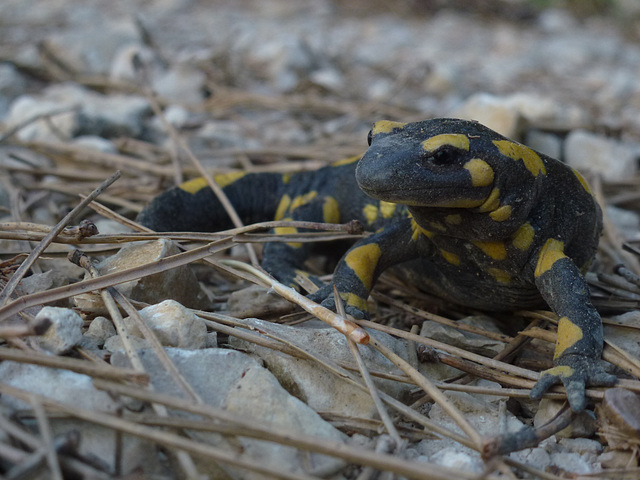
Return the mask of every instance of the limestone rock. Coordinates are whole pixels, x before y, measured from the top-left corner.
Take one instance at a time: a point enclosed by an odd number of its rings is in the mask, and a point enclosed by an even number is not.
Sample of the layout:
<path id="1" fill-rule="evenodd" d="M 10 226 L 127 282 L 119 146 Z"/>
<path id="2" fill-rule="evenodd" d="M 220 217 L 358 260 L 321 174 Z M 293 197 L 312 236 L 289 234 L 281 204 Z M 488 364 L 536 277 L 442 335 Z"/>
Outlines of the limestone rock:
<path id="1" fill-rule="evenodd" d="M 316 411 L 331 412 L 336 414 L 370 418 L 376 415 L 375 407 L 368 392 L 353 386 L 336 376 L 328 373 L 315 362 L 298 358 L 230 336 L 231 345 L 242 350 L 258 355 L 286 389 L 306 403 Z M 269 333 L 303 347 L 307 352 L 319 354 L 336 362 L 356 365 L 344 336 L 333 328 L 308 328 L 284 326 L 256 319 L 246 319 L 245 322 L 259 331 Z M 372 371 L 379 371 L 396 374 L 401 373 L 391 362 L 372 348 L 364 346 L 359 348 L 364 361 Z M 406 343 L 381 332 L 368 331 L 374 338 L 403 358 L 407 359 L 407 350 Z M 376 384 L 380 389 L 396 398 L 400 398 L 409 392 L 412 386 L 391 380 L 377 379 Z M 428 374 L 432 378 L 441 378 L 443 366 L 434 364 Z"/>
<path id="2" fill-rule="evenodd" d="M 46 318 L 51 321 L 51 325 L 45 334 L 39 338 L 40 344 L 49 351 L 58 355 L 64 354 L 80 343 L 82 339 L 82 328 L 84 323 L 81 317 L 77 313 L 70 309 L 46 306 L 42 308 L 36 317 L 37 322 Z"/>
<path id="3" fill-rule="evenodd" d="M 637 162 L 640 157 L 640 144 L 625 143 L 617 141 L 583 130 L 574 130 L 567 137 L 565 143 L 565 159 L 569 165 L 579 170 L 590 171 L 602 176 L 605 180 L 618 181 L 626 179 L 637 173 Z"/>
<path id="4" fill-rule="evenodd" d="M 157 303 L 167 299 L 172 299 L 190 308 L 206 308 L 207 304 L 206 298 L 194 274 L 188 266 L 182 266 L 125 283 L 118 286 L 121 292 L 130 298 L 151 304 Z M 125 246 L 116 254 L 100 262 L 97 267 L 101 274 L 107 274 L 155 261 L 180 252 L 174 243 L 165 239 L 160 239 L 153 241 L 133 244 Z M 76 303 L 80 308 L 88 308 L 102 304 L 101 300 L 93 294 L 83 294 L 75 297 Z"/>
<path id="5" fill-rule="evenodd" d="M 233 350 L 213 349 L 189 350 L 168 348 L 167 352 L 180 372 L 204 402 L 210 405 L 227 409 L 249 419 L 253 418 L 280 428 L 341 442 L 345 441 L 345 436 L 328 423 L 323 420 L 311 409 L 283 389 L 273 375 L 250 356 Z M 312 472 L 318 469 L 339 469 L 343 463 L 317 454 L 301 455 L 293 448 L 243 437 L 235 437 L 231 446 L 224 437 L 217 434 L 202 432 L 188 432 L 193 438 L 222 447 L 233 448 L 240 455 L 273 467 L 282 468 L 295 473 Z M 140 355 L 156 392 L 181 396 L 180 392 L 151 350 L 141 350 Z M 224 465 L 219 466 L 235 480 L 251 480 L 266 479 L 264 476 Z M 126 366 L 128 361 L 120 351 L 112 355 L 112 365 Z M 208 473 L 211 461 L 201 463 L 202 473 Z M 176 411 L 175 415 L 185 415 Z"/>
<path id="6" fill-rule="evenodd" d="M 174 300 L 166 300 L 158 304 L 149 306 L 139 311 L 143 319 L 155 334 L 160 342 L 166 346 L 190 349 L 204 348 L 206 344 L 206 327 L 202 319 Z M 144 338 L 136 323 L 128 317 L 125 321 L 131 335 Z"/>

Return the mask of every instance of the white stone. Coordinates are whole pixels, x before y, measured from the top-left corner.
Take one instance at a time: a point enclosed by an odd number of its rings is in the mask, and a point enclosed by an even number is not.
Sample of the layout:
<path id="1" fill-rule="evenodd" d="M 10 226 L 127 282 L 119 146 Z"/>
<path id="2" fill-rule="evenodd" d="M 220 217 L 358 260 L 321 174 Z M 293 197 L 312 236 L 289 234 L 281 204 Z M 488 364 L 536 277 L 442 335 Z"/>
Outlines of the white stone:
<path id="1" fill-rule="evenodd" d="M 330 412 L 342 415 L 370 418 L 378 414 L 368 392 L 351 385 L 339 377 L 326 371 L 315 362 L 291 356 L 232 336 L 230 340 L 231 345 L 242 350 L 257 354 L 269 369 L 288 390 L 317 411 Z M 284 326 L 252 318 L 243 320 L 246 324 L 261 332 L 266 332 L 303 347 L 305 351 L 330 359 L 335 362 L 356 365 L 343 334 L 331 328 L 311 328 Z M 402 374 L 391 362 L 372 348 L 367 346 L 359 346 L 364 361 L 370 369 L 395 374 Z M 407 360 L 407 348 L 406 343 L 381 332 L 370 330 L 369 334 L 400 356 Z M 375 383 L 379 389 L 395 398 L 401 398 L 412 389 L 409 384 L 376 378 Z M 424 364 L 421 368 L 429 368 L 427 375 L 431 378 L 442 378 L 452 371 L 440 364 Z"/>
<path id="2" fill-rule="evenodd" d="M 167 300 L 158 304 L 149 306 L 139 311 L 142 318 L 155 334 L 160 342 L 165 346 L 189 349 L 197 349 L 206 347 L 206 327 L 202 319 L 174 300 Z M 142 338 L 144 338 L 135 321 L 129 317 L 125 321 L 130 334 Z"/>
<path id="3" fill-rule="evenodd" d="M 167 353 L 182 375 L 206 404 L 222 408 L 240 415 L 247 420 L 255 419 L 261 423 L 279 428 L 340 442 L 344 442 L 346 437 L 307 406 L 284 390 L 273 375 L 250 356 L 233 350 L 213 349 L 189 350 L 168 348 Z M 233 437 L 231 444 L 221 435 L 204 432 L 189 431 L 188 435 L 198 440 L 225 448 L 233 448 L 240 458 L 245 457 L 269 466 L 297 473 L 311 473 L 315 470 L 331 469 L 338 470 L 345 463 L 318 454 L 300 455 L 297 450 L 274 443 L 251 439 L 246 437 Z M 181 392 L 151 350 L 142 350 L 140 355 L 155 391 L 181 397 Z M 243 480 L 264 480 L 264 476 L 221 464 L 222 469 L 234 479 Z M 112 357 L 112 365 L 125 366 L 129 364 L 124 354 L 117 352 Z M 198 463 L 202 473 L 210 473 L 212 461 Z M 185 415 L 176 411 L 175 415 Z"/>
<path id="4" fill-rule="evenodd" d="M 168 299 L 172 299 L 190 308 L 206 308 L 208 302 L 194 274 L 188 266 L 182 266 L 135 280 L 121 284 L 118 287 L 122 293 L 130 298 L 151 304 L 155 304 Z M 160 239 L 154 241 L 131 244 L 124 247 L 116 254 L 103 260 L 96 267 L 103 275 L 145 264 L 179 253 L 177 246 L 169 240 Z M 101 298 L 93 293 L 79 295 L 74 297 L 77 306 L 84 308 L 91 308 L 101 305 Z"/>
<path id="5" fill-rule="evenodd" d="M 58 355 L 66 353 L 81 342 L 82 338 L 82 328 L 84 323 L 81 317 L 77 313 L 70 309 L 46 306 L 42 308 L 36 317 L 37 322 L 46 319 L 52 321 L 51 325 L 45 334 L 39 337 L 39 341 L 44 348 Z"/>
<path id="6" fill-rule="evenodd" d="M 574 168 L 583 171 L 591 171 L 610 181 L 618 181 L 627 179 L 637 173 L 637 162 L 640 157 L 640 144 L 623 143 L 583 130 L 574 130 L 567 137 L 565 143 L 565 158 L 567 163 Z"/>

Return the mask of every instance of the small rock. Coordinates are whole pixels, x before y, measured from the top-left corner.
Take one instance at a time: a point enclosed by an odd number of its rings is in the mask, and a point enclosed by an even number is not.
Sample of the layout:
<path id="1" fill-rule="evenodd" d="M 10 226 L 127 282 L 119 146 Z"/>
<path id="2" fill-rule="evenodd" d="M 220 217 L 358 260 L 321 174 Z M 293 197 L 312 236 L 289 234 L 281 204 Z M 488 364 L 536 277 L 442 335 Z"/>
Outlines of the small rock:
<path id="1" fill-rule="evenodd" d="M 25 295 L 43 291 L 68 284 L 68 279 L 58 271 L 51 269 L 53 270 L 48 270 L 42 273 L 36 273 L 22 279 L 20 283 L 20 290 L 22 295 Z"/>
<path id="2" fill-rule="evenodd" d="M 45 334 L 39 338 L 39 342 L 44 348 L 53 353 L 59 355 L 66 353 L 81 342 L 82 338 L 82 328 L 84 323 L 81 317 L 77 313 L 70 309 L 54 307 L 43 307 L 36 317 L 37 322 L 46 319 L 51 320 L 51 325 Z"/>
<path id="3" fill-rule="evenodd" d="M 604 446 L 597 440 L 586 438 L 561 438 L 558 443 L 569 450 L 576 453 L 581 454 L 598 454 L 602 453 Z"/>
<path id="4" fill-rule="evenodd" d="M 324 420 L 311 409 L 283 389 L 273 375 L 250 356 L 233 350 L 213 349 L 187 350 L 168 348 L 167 353 L 182 375 L 206 404 L 227 409 L 248 419 L 254 418 L 277 427 L 339 442 L 345 442 L 345 436 Z M 345 463 L 315 453 L 302 455 L 295 449 L 246 437 L 235 437 L 229 442 L 226 437 L 213 433 L 189 431 L 189 435 L 199 440 L 226 449 L 231 447 L 239 458 L 245 457 L 261 463 L 296 473 L 311 473 L 315 470 L 338 469 Z M 156 392 L 178 396 L 182 394 L 174 382 L 151 350 L 142 350 L 140 356 Z M 244 480 L 264 480 L 264 476 L 225 465 L 219 465 L 233 479 Z M 129 365 L 124 353 L 118 352 L 112 356 L 112 364 L 119 366 Z M 209 472 L 212 462 L 208 460 L 199 465 L 202 474 Z M 176 411 L 175 415 L 186 415 Z"/>
<path id="5" fill-rule="evenodd" d="M 521 133 L 524 126 L 523 118 L 518 110 L 505 99 L 484 93 L 479 93 L 470 97 L 463 105 L 453 112 L 452 116 L 470 120 L 475 120 L 505 136 L 511 138 L 518 138 Z"/>
<path id="6" fill-rule="evenodd" d="M 6 121 L 8 129 L 30 121 L 40 115 L 53 114 L 27 124 L 16 133 L 16 137 L 23 142 L 34 141 L 47 141 L 51 142 L 68 141 L 72 136 L 77 127 L 77 114 L 72 108 L 76 105 L 70 104 L 64 106 L 59 103 L 29 95 L 24 95 L 17 98 L 10 106 Z"/>
<path id="7" fill-rule="evenodd" d="M 120 335 L 115 335 L 105 340 L 103 347 L 105 351 L 112 352 L 117 352 L 125 350 L 124 343 Z M 131 345 L 134 350 L 139 350 L 151 348 L 149 342 L 145 339 L 139 337 L 131 336 L 130 335 L 129 340 Z"/>
<path id="8" fill-rule="evenodd" d="M 119 289 L 122 293 L 132 299 L 151 304 L 155 304 L 167 299 L 172 299 L 190 308 L 205 309 L 208 303 L 192 270 L 187 266 L 182 266 L 119 285 Z M 171 241 L 163 239 L 153 241 L 133 244 L 125 246 L 116 254 L 105 259 L 96 266 L 101 274 L 107 274 L 145 264 L 179 253 L 177 246 Z M 101 298 L 94 294 L 84 294 L 74 297 L 77 306 L 81 308 L 91 308 L 101 305 Z"/>
<path id="9" fill-rule="evenodd" d="M 560 438 L 590 437 L 596 432 L 596 424 L 593 412 L 585 410 L 578 414 L 569 426 L 554 435 Z M 537 428 L 545 424 L 557 415 L 558 411 L 564 406 L 564 401 L 545 399 L 544 398 L 540 401 L 538 410 L 535 415 L 534 420 L 534 426 Z"/>
<path id="10" fill-rule="evenodd" d="M 444 448 L 437 452 L 429 458 L 430 461 L 438 465 L 449 468 L 456 469 L 479 474 L 483 472 L 484 468 L 484 463 L 479 457 L 475 457 L 455 448 Z"/>
<path id="11" fill-rule="evenodd" d="M 268 288 L 256 285 L 251 286 L 231 293 L 227 302 L 227 308 L 229 315 L 239 318 L 259 317 L 266 318 L 275 315 L 293 311 L 293 307 L 291 303 Z"/>
<path id="12" fill-rule="evenodd" d="M 206 78 L 205 74 L 201 71 L 187 65 L 178 65 L 161 73 L 156 74 L 152 81 L 153 88 L 161 97 L 171 102 L 187 104 L 199 104 L 204 98 Z"/>
<path id="13" fill-rule="evenodd" d="M 116 335 L 116 330 L 112 322 L 104 316 L 97 316 L 90 324 L 85 335 L 86 336 L 94 340 L 98 346 L 102 346 L 107 339 Z"/>
<path id="14" fill-rule="evenodd" d="M 637 239 L 640 231 L 640 215 L 633 211 L 611 205 L 606 205 L 606 212 L 609 218 L 623 237 L 627 239 Z"/>
<path id="15" fill-rule="evenodd" d="M 95 150 L 96 151 L 106 153 L 112 153 L 114 154 L 118 152 L 116 146 L 110 141 L 106 139 L 96 135 L 85 135 L 77 137 L 71 143 L 87 149 Z"/>
<path id="16" fill-rule="evenodd" d="M 610 449 L 598 457 L 598 462 L 606 469 L 631 469 L 638 468 L 638 458 L 636 454 L 633 450 L 618 450 Z"/>
<path id="17" fill-rule="evenodd" d="M 195 349 L 204 348 L 206 344 L 206 326 L 200 318 L 179 303 L 173 300 L 166 300 L 158 304 L 149 306 L 139 311 L 142 318 L 155 334 L 162 345 L 167 346 L 188 349 Z M 144 338 L 136 323 L 129 317 L 124 320 L 127 326 L 129 334 L 139 337 Z"/>
<path id="18" fill-rule="evenodd" d="M 562 159 L 563 142 L 561 138 L 557 135 L 539 130 L 531 129 L 526 132 L 524 143 L 531 148 L 554 159 Z"/>
<path id="19" fill-rule="evenodd" d="M 8 361 L 3 361 L 0 365 L 0 383 L 41 395 L 69 406 L 90 410 L 114 413 L 119 409 L 119 404 L 106 392 L 95 389 L 91 377 L 66 370 L 62 370 Z M 49 417 L 54 437 L 68 432 L 75 431 L 79 432 L 82 440 L 79 445 L 79 453 L 84 456 L 97 458 L 111 471 L 115 471 L 115 453 L 119 447 L 122 454 L 122 474 L 130 473 L 136 470 L 151 474 L 156 472 L 158 461 L 158 454 L 154 445 L 137 437 L 122 435 L 120 440 L 114 430 L 78 420 Z M 30 409 L 31 406 L 8 395 L 2 395 L 0 402 L 3 406 L 18 410 Z M 119 440 L 123 441 L 122 445 L 118 445 Z"/>
<path id="20" fill-rule="evenodd" d="M 574 168 L 595 173 L 610 181 L 620 181 L 631 177 L 637 173 L 637 162 L 640 157 L 640 145 L 620 142 L 583 130 L 574 130 L 567 137 L 565 143 L 565 158 L 567 163 Z"/>
<path id="21" fill-rule="evenodd" d="M 599 471 L 600 469 L 595 467 L 594 465 L 578 454 L 569 452 L 562 452 L 560 453 L 552 453 L 550 457 L 552 465 L 558 468 L 560 472 L 570 472 L 572 475 L 581 474 L 585 475 L 594 473 Z"/>
<path id="22" fill-rule="evenodd" d="M 243 351 L 254 353 L 262 359 L 267 367 L 287 390 L 317 411 L 330 412 L 342 415 L 370 418 L 376 415 L 376 410 L 369 393 L 353 386 L 336 376 L 328 374 L 314 362 L 298 358 L 234 337 L 230 337 L 231 345 Z M 301 346 L 307 351 L 340 363 L 354 364 L 353 357 L 343 335 L 333 328 L 305 328 L 280 325 L 257 319 L 247 319 L 243 322 L 259 331 L 269 333 Z M 368 347 L 360 347 L 363 359 L 371 370 L 399 374 L 399 370 L 378 352 Z M 381 332 L 369 331 L 370 335 L 402 357 L 407 359 L 407 348 L 405 343 Z M 380 389 L 396 398 L 400 398 L 409 392 L 411 386 L 390 380 L 376 379 L 375 383 Z M 441 378 L 442 372 L 430 372 L 429 377 Z M 437 370 L 441 365 L 428 365 Z"/>

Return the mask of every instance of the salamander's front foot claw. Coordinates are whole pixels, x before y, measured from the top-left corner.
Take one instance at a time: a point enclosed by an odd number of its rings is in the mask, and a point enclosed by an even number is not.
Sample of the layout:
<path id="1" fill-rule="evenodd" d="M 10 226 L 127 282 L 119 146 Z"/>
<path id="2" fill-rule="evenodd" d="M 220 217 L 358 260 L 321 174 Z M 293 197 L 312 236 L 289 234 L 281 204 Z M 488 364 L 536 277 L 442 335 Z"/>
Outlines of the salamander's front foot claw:
<path id="1" fill-rule="evenodd" d="M 355 294 L 347 293 L 342 295 L 345 312 L 349 315 L 357 319 L 368 319 L 368 313 L 366 310 L 366 301 L 362 302 Z M 325 285 L 313 294 L 309 294 L 308 298 L 335 312 L 336 310 L 337 312 L 335 299 L 333 291 L 333 285 Z"/>
<path id="2" fill-rule="evenodd" d="M 574 412 L 583 411 L 586 405 L 586 397 L 585 390 L 586 386 L 613 386 L 617 380 L 615 375 L 608 374 L 604 369 L 600 361 L 589 357 L 578 355 L 569 355 L 556 359 L 554 367 L 543 372 L 530 394 L 531 398 L 538 399 L 552 386 L 562 382 L 565 386 L 569 403 Z"/>

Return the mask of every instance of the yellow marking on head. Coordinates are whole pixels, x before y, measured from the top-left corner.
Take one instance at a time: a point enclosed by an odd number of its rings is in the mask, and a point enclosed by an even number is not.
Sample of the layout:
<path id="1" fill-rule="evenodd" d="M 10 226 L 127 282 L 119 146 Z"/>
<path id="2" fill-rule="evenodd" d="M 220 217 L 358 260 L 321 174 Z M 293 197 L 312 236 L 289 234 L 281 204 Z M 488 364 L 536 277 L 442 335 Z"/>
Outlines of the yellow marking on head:
<path id="1" fill-rule="evenodd" d="M 506 220 L 510 218 L 512 211 L 512 207 L 509 205 L 504 205 L 489 213 L 489 215 L 494 221 L 501 222 Z"/>
<path id="2" fill-rule="evenodd" d="M 366 204 L 363 208 L 363 214 L 366 219 L 368 224 L 371 224 L 375 222 L 378 216 L 378 208 L 376 205 L 370 204 Z"/>
<path id="3" fill-rule="evenodd" d="M 576 169 L 572 168 L 572 170 L 575 175 L 578 179 L 585 191 L 591 195 L 592 195 L 592 191 L 589 185 L 586 180 Z"/>
<path id="4" fill-rule="evenodd" d="M 545 242 L 539 253 L 534 275 L 537 278 L 552 268 L 556 261 L 566 258 L 563 250 L 564 248 L 564 242 L 551 238 Z"/>
<path id="5" fill-rule="evenodd" d="M 494 172 L 490 165 L 482 159 L 474 158 L 465 163 L 463 167 L 468 170 L 471 176 L 472 184 L 475 187 L 484 187 L 492 184 L 494 179 Z"/>
<path id="6" fill-rule="evenodd" d="M 293 199 L 291 203 L 290 210 L 292 211 L 299 207 L 307 204 L 317 196 L 317 191 L 314 190 L 302 195 L 297 196 Z"/>
<path id="7" fill-rule="evenodd" d="M 483 213 L 496 210 L 499 206 L 500 202 L 500 191 L 498 188 L 494 188 L 491 192 L 487 198 L 478 208 L 479 212 Z"/>
<path id="8" fill-rule="evenodd" d="M 332 167 L 337 167 L 354 163 L 358 161 L 361 157 L 361 155 L 357 155 L 336 161 L 332 163 L 331 164 Z"/>
<path id="9" fill-rule="evenodd" d="M 222 188 L 223 188 L 233 183 L 241 178 L 246 175 L 247 172 L 240 171 L 237 171 L 224 174 L 220 174 L 214 175 L 214 181 Z"/>
<path id="10" fill-rule="evenodd" d="M 285 194 L 281 198 L 276 211 L 274 218 L 275 221 L 281 220 L 284 216 L 288 209 L 291 204 L 291 200 L 290 196 Z"/>
<path id="11" fill-rule="evenodd" d="M 441 232 L 446 232 L 447 230 L 446 226 L 438 222 L 434 221 L 430 221 L 429 224 L 434 230 L 437 230 Z"/>
<path id="12" fill-rule="evenodd" d="M 345 258 L 345 262 L 353 271 L 367 290 L 371 290 L 375 270 L 382 252 L 380 246 L 375 243 L 370 243 L 351 249 L 347 254 Z"/>
<path id="13" fill-rule="evenodd" d="M 401 129 L 405 127 L 407 123 L 398 122 L 386 120 L 380 120 L 382 121 L 375 122 L 372 129 L 372 135 L 376 135 L 380 133 L 391 133 L 395 129 Z"/>
<path id="14" fill-rule="evenodd" d="M 292 175 L 288 173 L 284 173 L 286 174 L 282 174 L 282 180 L 283 184 L 288 184 L 290 180 Z"/>
<path id="15" fill-rule="evenodd" d="M 298 233 L 298 229 L 294 227 L 276 227 L 273 232 L 277 235 L 289 235 Z M 292 248 L 301 248 L 303 243 L 298 242 L 288 242 L 286 244 Z M 284 218 L 283 220 L 289 221 L 293 220 L 290 218 Z"/>
<path id="16" fill-rule="evenodd" d="M 495 260 L 503 260 L 507 258 L 507 254 L 504 242 L 494 241 L 475 241 L 472 242 L 475 246 L 479 248 L 487 255 L 491 258 Z"/>
<path id="17" fill-rule="evenodd" d="M 179 185 L 179 188 L 191 194 L 195 194 L 200 190 L 209 186 L 206 179 L 203 177 L 199 177 L 183 183 Z"/>
<path id="18" fill-rule="evenodd" d="M 391 218 L 393 215 L 398 204 L 394 203 L 382 201 L 381 201 L 379 203 L 379 209 L 381 214 L 383 218 Z"/>
<path id="19" fill-rule="evenodd" d="M 324 201 L 323 206 L 323 218 L 325 223 L 340 223 L 340 215 L 339 206 L 337 200 L 331 196 L 327 196 Z"/>
<path id="20" fill-rule="evenodd" d="M 459 149 L 469 151 L 469 140 L 467 136 L 463 134 L 441 134 L 432 137 L 422 142 L 423 151 L 431 152 L 444 145 L 448 145 Z"/>
<path id="21" fill-rule="evenodd" d="M 345 293 L 340 293 L 340 297 L 345 301 L 347 305 L 357 308 L 363 312 L 368 312 L 368 307 L 367 300 L 362 298 L 355 294 L 350 292 Z"/>
<path id="22" fill-rule="evenodd" d="M 555 349 L 554 358 L 555 359 L 562 355 L 565 351 L 583 338 L 584 333 L 580 327 L 571 321 L 567 316 L 559 318 L 558 325 L 556 347 Z"/>
<path id="23" fill-rule="evenodd" d="M 412 236 L 412 241 L 417 241 L 420 236 L 423 235 L 427 237 L 428 238 L 432 238 L 435 234 L 423 228 L 412 218 L 411 220 Z"/>
<path id="24" fill-rule="evenodd" d="M 532 243 L 535 233 L 535 231 L 531 224 L 527 222 L 520 226 L 513 236 L 512 245 L 520 250 L 525 251 L 529 249 Z"/>
<path id="25" fill-rule="evenodd" d="M 516 161 L 522 160 L 525 166 L 535 178 L 541 173 L 546 175 L 546 169 L 542 160 L 538 154 L 531 149 L 523 145 L 507 140 L 497 140 L 493 142 L 501 153 L 502 154 Z"/>
<path id="26" fill-rule="evenodd" d="M 440 252 L 447 262 L 453 265 L 458 266 L 460 265 L 460 258 L 457 254 L 441 249 L 440 248 Z"/>
<path id="27" fill-rule="evenodd" d="M 511 281 L 511 275 L 507 272 L 501 269 L 495 268 L 488 268 L 487 271 L 494 279 L 500 283 L 505 284 L 509 284 Z"/>
<path id="28" fill-rule="evenodd" d="M 450 224 L 453 225 L 460 225 L 462 222 L 462 218 L 460 214 L 450 214 L 445 217 L 445 222 Z"/>

